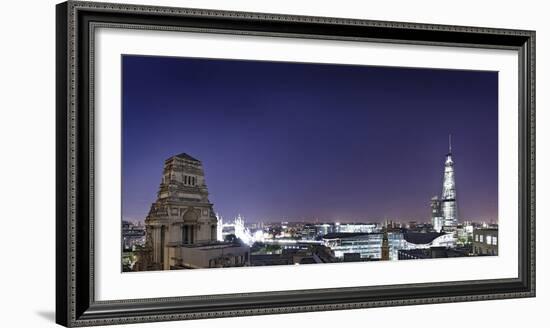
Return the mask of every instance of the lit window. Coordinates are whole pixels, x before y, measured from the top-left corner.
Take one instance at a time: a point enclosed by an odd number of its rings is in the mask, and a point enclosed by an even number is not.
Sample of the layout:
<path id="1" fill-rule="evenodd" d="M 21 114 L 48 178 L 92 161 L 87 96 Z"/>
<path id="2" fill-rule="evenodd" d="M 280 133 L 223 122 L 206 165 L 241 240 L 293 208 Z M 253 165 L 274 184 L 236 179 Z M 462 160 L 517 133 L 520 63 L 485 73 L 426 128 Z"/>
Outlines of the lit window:
<path id="1" fill-rule="evenodd" d="M 497 238 L 495 235 L 492 240 L 493 244 L 493 245 L 497 245 Z"/>
<path id="2" fill-rule="evenodd" d="M 487 236 L 486 239 L 486 243 L 489 245 L 493 244 L 492 243 L 492 238 L 491 236 Z"/>

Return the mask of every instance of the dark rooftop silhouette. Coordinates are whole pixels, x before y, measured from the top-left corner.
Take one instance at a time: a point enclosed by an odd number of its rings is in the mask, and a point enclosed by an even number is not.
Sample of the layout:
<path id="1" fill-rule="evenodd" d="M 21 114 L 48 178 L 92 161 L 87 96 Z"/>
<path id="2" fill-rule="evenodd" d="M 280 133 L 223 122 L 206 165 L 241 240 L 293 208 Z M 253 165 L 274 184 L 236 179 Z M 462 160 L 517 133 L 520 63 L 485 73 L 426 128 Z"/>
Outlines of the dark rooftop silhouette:
<path id="1" fill-rule="evenodd" d="M 199 160 L 193 157 L 186 153 L 183 153 L 179 154 L 173 157 L 176 157 L 192 161 L 196 162 L 200 162 Z"/>

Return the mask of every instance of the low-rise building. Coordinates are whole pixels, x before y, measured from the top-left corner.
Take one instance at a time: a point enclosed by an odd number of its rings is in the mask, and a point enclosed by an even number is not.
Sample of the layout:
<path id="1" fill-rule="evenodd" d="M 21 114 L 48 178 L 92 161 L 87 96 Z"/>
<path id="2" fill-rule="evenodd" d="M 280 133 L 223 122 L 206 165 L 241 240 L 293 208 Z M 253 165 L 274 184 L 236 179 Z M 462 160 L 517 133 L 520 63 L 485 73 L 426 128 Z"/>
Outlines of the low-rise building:
<path id="1" fill-rule="evenodd" d="M 429 247 L 431 248 L 419 249 L 398 250 L 398 260 L 422 259 L 445 258 L 459 257 L 463 257 L 468 256 L 468 251 L 464 249 L 455 249 L 444 247 Z"/>
<path id="2" fill-rule="evenodd" d="M 333 263 L 338 261 L 331 249 L 321 245 L 311 245 L 306 249 L 283 249 L 282 252 L 275 254 L 252 254 L 250 260 L 251 266 L 287 265 L 326 263 Z"/>
<path id="3" fill-rule="evenodd" d="M 218 242 L 207 242 L 209 243 L 185 244 L 168 245 L 167 250 L 167 265 L 170 270 L 204 268 L 237 267 L 246 266 L 250 264 L 249 251 L 249 247 L 238 243 Z"/>
<path id="4" fill-rule="evenodd" d="M 477 228 L 473 230 L 473 237 L 472 250 L 475 255 L 498 255 L 498 228 Z"/>
<path id="5" fill-rule="evenodd" d="M 333 250 L 336 257 L 342 259 L 343 259 L 345 254 L 359 253 L 362 260 L 367 260 L 382 259 L 383 233 L 330 233 L 322 237 L 323 239 L 324 245 Z M 397 260 L 397 250 L 403 248 L 404 242 L 403 234 L 397 230 L 392 232 L 388 232 L 389 260 Z M 347 255 L 348 259 L 352 255 Z"/>

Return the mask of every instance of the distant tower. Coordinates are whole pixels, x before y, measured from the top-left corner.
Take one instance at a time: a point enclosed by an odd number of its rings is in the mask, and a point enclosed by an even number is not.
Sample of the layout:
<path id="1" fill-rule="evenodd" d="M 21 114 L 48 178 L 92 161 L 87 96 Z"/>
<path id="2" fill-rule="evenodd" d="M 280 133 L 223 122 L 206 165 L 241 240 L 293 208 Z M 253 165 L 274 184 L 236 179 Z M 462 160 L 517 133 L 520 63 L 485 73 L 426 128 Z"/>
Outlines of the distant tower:
<path id="1" fill-rule="evenodd" d="M 381 249 L 381 260 L 386 261 L 390 259 L 389 254 L 389 242 L 388 237 L 387 228 L 384 229 L 382 244 Z"/>
<path id="2" fill-rule="evenodd" d="M 436 232 L 441 232 L 441 228 L 442 229 L 444 224 L 444 220 L 442 212 L 442 207 L 441 205 L 442 203 L 438 196 L 434 196 L 431 200 L 431 216 L 433 228 Z"/>
<path id="3" fill-rule="evenodd" d="M 451 135 L 449 135 L 449 151 L 446 156 L 444 172 L 443 187 L 441 199 L 441 209 L 443 220 L 443 225 L 450 227 L 457 227 L 457 214 L 456 193 L 455 178 L 454 167 L 454 163 L 452 157 L 452 152 Z"/>

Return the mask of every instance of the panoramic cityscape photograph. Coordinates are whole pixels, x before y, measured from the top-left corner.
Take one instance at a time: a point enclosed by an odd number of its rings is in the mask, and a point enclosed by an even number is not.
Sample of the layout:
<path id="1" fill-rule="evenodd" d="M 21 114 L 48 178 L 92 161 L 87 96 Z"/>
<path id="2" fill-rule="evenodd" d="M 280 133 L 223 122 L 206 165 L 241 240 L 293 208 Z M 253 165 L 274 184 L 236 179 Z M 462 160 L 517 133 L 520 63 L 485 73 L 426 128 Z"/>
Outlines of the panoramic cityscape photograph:
<path id="1" fill-rule="evenodd" d="M 122 174 L 121 271 L 126 272 L 266 266 L 435 259 L 445 266 L 444 258 L 498 256 L 498 72 L 464 70 L 178 57 L 122 55 Z"/>

